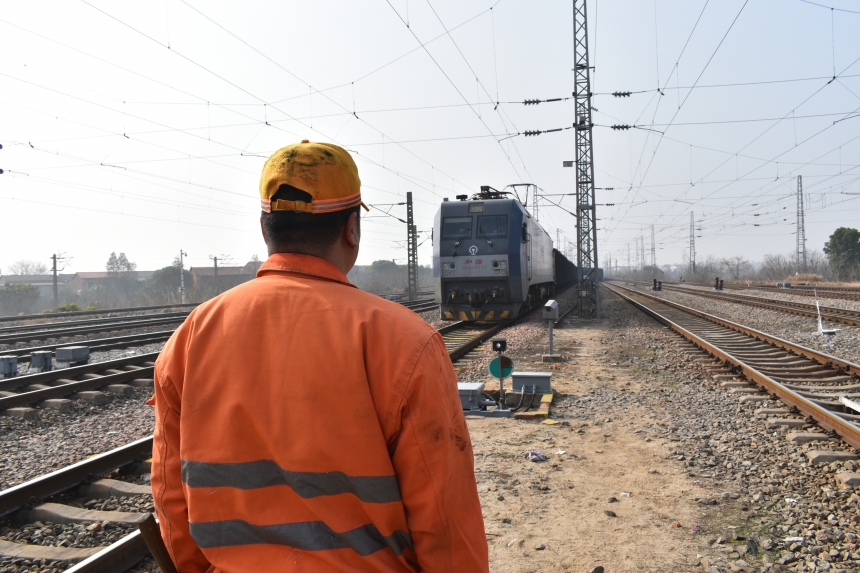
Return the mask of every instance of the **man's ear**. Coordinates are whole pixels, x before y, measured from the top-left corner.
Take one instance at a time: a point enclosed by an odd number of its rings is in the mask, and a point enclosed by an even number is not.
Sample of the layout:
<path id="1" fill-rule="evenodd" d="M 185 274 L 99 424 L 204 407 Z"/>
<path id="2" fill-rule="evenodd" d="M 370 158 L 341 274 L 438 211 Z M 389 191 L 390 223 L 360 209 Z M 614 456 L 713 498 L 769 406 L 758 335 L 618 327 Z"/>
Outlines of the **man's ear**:
<path id="1" fill-rule="evenodd" d="M 360 228 L 359 215 L 356 213 L 351 213 L 345 226 L 344 231 L 344 238 L 351 247 L 358 247 L 360 240 Z"/>

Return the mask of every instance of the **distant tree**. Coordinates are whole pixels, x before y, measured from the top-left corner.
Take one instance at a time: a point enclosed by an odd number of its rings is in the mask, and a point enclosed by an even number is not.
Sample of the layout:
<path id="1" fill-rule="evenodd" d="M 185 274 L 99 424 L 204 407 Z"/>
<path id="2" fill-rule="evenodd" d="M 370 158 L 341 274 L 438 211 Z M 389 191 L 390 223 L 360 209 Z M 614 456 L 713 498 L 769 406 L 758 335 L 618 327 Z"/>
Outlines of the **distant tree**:
<path id="1" fill-rule="evenodd" d="M 0 289 L 0 311 L 7 315 L 27 314 L 31 313 L 40 296 L 38 288 L 32 285 L 24 283 L 7 283 L 3 289 Z"/>
<path id="2" fill-rule="evenodd" d="M 721 268 L 730 275 L 733 280 L 737 280 L 745 274 L 749 268 L 749 263 L 742 255 L 735 255 L 737 256 L 728 257 L 720 259 L 719 262 Z"/>
<path id="3" fill-rule="evenodd" d="M 766 280 L 779 281 L 783 281 L 793 273 L 796 266 L 792 256 L 788 256 L 780 254 L 766 254 L 759 270 L 760 277 Z"/>
<path id="4" fill-rule="evenodd" d="M 662 280 L 664 276 L 665 272 L 658 267 L 660 266 L 653 266 L 649 265 L 644 267 L 642 271 L 644 275 L 651 278 L 655 278 L 659 280 Z"/>
<path id="5" fill-rule="evenodd" d="M 179 291 L 180 285 L 180 270 L 178 264 L 173 264 L 158 270 L 157 270 L 147 282 L 143 292 L 146 302 L 150 304 L 171 304 L 180 302 L 181 298 Z M 186 289 L 191 283 L 191 277 L 189 271 L 185 270 L 185 279 Z"/>
<path id="6" fill-rule="evenodd" d="M 109 282 L 112 289 L 117 293 L 122 293 L 127 301 L 136 283 L 134 273 L 137 265 L 129 260 L 124 253 L 120 253 L 118 257 L 115 252 L 112 252 L 106 264 L 106 270 L 109 276 Z"/>
<path id="7" fill-rule="evenodd" d="M 710 282 L 720 273 L 720 264 L 717 258 L 712 255 L 707 255 L 707 256 L 699 258 L 696 263 L 696 271 L 695 275 L 697 279 L 702 278 L 708 282 Z"/>
<path id="8" fill-rule="evenodd" d="M 106 264 L 106 270 L 109 274 L 118 275 L 121 273 L 126 273 L 135 271 L 137 267 L 136 263 L 133 263 L 128 260 L 124 252 L 117 256 L 115 252 L 112 252 Z"/>
<path id="9" fill-rule="evenodd" d="M 852 228 L 839 227 L 830 237 L 824 247 L 824 253 L 828 256 L 830 264 L 836 279 L 842 281 L 854 280 L 860 276 L 860 231 Z"/>
<path id="10" fill-rule="evenodd" d="M 815 250 L 807 251 L 807 271 L 816 274 L 821 275 L 826 282 L 832 278 L 832 271 L 827 256 L 821 251 Z"/>
<path id="11" fill-rule="evenodd" d="M 262 264 L 259 258 L 256 254 L 253 254 L 248 262 L 244 266 L 245 271 L 250 274 L 254 274 L 258 271 Z"/>
<path id="12" fill-rule="evenodd" d="M 40 262 L 29 260 L 19 260 L 9 266 L 12 275 L 39 275 L 46 274 L 49 270 L 47 265 Z"/>

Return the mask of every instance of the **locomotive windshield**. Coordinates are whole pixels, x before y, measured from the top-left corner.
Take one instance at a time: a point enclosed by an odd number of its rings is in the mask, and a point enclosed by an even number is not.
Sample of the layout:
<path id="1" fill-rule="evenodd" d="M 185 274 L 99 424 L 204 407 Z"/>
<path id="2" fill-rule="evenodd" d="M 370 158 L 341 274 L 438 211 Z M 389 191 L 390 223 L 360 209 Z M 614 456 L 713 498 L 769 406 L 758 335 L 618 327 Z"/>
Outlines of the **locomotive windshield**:
<path id="1" fill-rule="evenodd" d="M 472 234 L 472 222 L 473 218 L 469 215 L 464 217 L 444 217 L 442 225 L 442 239 L 460 239 L 471 238 Z"/>
<path id="2" fill-rule="evenodd" d="M 491 215 L 487 216 L 480 216 L 478 219 L 478 236 L 481 238 L 503 238 L 507 237 L 507 215 Z"/>

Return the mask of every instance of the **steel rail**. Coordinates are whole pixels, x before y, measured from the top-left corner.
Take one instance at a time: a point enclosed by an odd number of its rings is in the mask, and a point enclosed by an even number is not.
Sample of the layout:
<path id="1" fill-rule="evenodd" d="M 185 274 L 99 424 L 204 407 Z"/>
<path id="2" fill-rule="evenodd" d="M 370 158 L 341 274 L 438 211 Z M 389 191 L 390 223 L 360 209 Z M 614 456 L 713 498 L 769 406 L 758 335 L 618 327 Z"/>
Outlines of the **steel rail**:
<path id="1" fill-rule="evenodd" d="M 32 352 L 39 351 L 53 351 L 61 347 L 72 345 L 88 346 L 91 352 L 107 350 L 117 348 L 124 348 L 165 341 L 173 334 L 174 330 L 169 330 L 105 338 L 76 341 L 69 341 L 34 347 L 3 349 L 0 353 L 9 356 L 16 356 L 21 360 L 29 360 Z"/>
<path id="2" fill-rule="evenodd" d="M 770 285 L 758 285 L 724 284 L 725 290 L 756 290 L 769 291 L 810 297 L 815 296 L 816 292 L 820 292 L 822 296 L 829 298 L 858 301 L 860 298 L 860 290 L 849 289 L 837 287 L 808 287 L 794 286 L 790 288 L 782 288 Z M 712 288 L 714 284 L 694 283 L 683 283 L 708 288 Z M 664 286 L 668 283 L 664 282 Z"/>
<path id="3" fill-rule="evenodd" d="M 51 319 L 59 317 L 76 316 L 83 316 L 113 313 L 136 312 L 145 312 L 153 310 L 158 310 L 175 308 L 196 307 L 201 303 L 188 303 L 186 304 L 158 305 L 152 306 L 130 307 L 84 311 L 58 312 L 54 312 L 31 315 L 25 315 L 0 317 L 0 322 L 4 322 Z"/>
<path id="4" fill-rule="evenodd" d="M 493 325 L 470 338 L 464 343 L 454 349 L 449 350 L 449 357 L 453 363 L 460 359 L 482 343 L 503 329 L 513 324 L 516 320 L 511 320 Z M 453 325 L 459 328 L 466 324 L 476 324 L 462 321 Z M 446 333 L 454 332 L 456 329 L 453 328 Z"/>
<path id="5" fill-rule="evenodd" d="M 660 302 L 677 309 L 732 329 L 742 333 L 772 344 L 790 352 L 800 355 L 824 365 L 860 376 L 860 365 L 789 341 L 773 335 L 706 313 L 702 311 L 654 296 L 640 291 L 636 291 L 613 283 L 614 286 Z"/>
<path id="6" fill-rule="evenodd" d="M 150 552 L 139 530 L 135 531 L 106 547 L 102 550 L 68 569 L 63 573 L 114 573 L 127 571 L 148 556 Z"/>
<path id="7" fill-rule="evenodd" d="M 835 368 L 839 365 L 856 373 L 860 372 L 860 366 L 801 346 L 741 325 L 644 293 L 620 286 L 603 283 L 605 288 L 669 327 L 722 361 L 736 367 L 745 376 L 759 385 L 786 404 L 794 407 L 811 417 L 824 429 L 835 432 L 847 443 L 856 448 L 860 448 L 860 428 L 847 420 L 824 408 L 817 403 L 806 398 L 746 363 L 740 358 L 715 346 L 657 311 L 621 291 L 623 290 L 638 296 L 647 298 L 750 336 L 765 341 Z"/>
<path id="8" fill-rule="evenodd" d="M 119 321 L 103 325 L 74 327 L 24 333 L 0 335 L 0 345 L 6 345 L 33 340 L 60 339 L 94 332 L 108 332 L 167 325 L 183 322 L 186 316 L 169 318 L 148 318 L 140 320 Z"/>
<path id="9" fill-rule="evenodd" d="M 39 373 L 27 374 L 0 380 L 0 391 L 16 389 L 25 386 L 53 382 L 60 379 L 70 379 L 95 372 L 132 366 L 142 363 L 151 362 L 157 359 L 159 352 L 143 354 L 101 362 L 96 362 L 73 367 L 48 371 Z"/>
<path id="10" fill-rule="evenodd" d="M 138 315 L 132 315 L 121 317 L 111 317 L 44 323 L 0 327 L 0 334 L 13 333 L 20 333 L 58 328 L 100 324 L 108 324 L 126 321 L 133 321 L 136 319 L 161 319 L 177 317 L 187 317 L 190 312 L 173 312 L 171 313 L 158 313 Z"/>
<path id="11" fill-rule="evenodd" d="M 727 301 L 803 316 L 818 318 L 818 313 L 815 305 L 788 301 L 774 301 L 751 295 L 735 294 L 716 291 L 706 291 L 674 285 L 663 284 L 661 289 L 681 293 Z M 822 320 L 838 322 L 855 326 L 860 326 L 860 311 L 841 309 L 834 307 L 820 306 Z M 650 284 L 646 282 L 634 281 L 635 284 Z"/>
<path id="12" fill-rule="evenodd" d="M 77 393 L 107 386 L 113 384 L 117 384 L 142 377 L 151 377 L 154 373 L 154 367 L 145 367 L 136 370 L 107 375 L 80 381 L 70 382 L 47 388 L 24 392 L 8 396 L 0 397 L 0 411 L 15 407 L 38 403 L 48 399 L 69 396 Z"/>
<path id="13" fill-rule="evenodd" d="M 125 445 L 15 486 L 0 491 L 0 516 L 4 516 L 28 504 L 34 499 L 40 499 L 66 491 L 78 485 L 92 475 L 97 475 L 106 473 L 133 462 L 137 459 L 151 456 L 154 437 L 148 436 Z"/>

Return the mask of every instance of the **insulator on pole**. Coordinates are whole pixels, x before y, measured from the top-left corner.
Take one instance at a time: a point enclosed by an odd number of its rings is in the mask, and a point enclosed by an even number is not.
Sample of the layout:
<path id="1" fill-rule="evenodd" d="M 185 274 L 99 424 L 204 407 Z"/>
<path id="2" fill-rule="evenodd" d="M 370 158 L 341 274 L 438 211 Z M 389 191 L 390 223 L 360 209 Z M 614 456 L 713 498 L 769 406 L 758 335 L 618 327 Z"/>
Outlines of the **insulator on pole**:
<path id="1" fill-rule="evenodd" d="M 630 96 L 632 92 L 628 91 L 623 92 L 619 91 L 617 91 L 612 93 L 613 96 L 618 98 L 619 97 L 630 97 Z"/>

